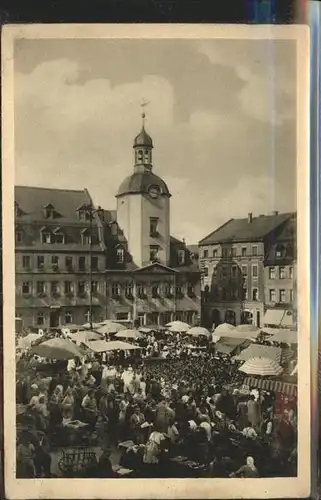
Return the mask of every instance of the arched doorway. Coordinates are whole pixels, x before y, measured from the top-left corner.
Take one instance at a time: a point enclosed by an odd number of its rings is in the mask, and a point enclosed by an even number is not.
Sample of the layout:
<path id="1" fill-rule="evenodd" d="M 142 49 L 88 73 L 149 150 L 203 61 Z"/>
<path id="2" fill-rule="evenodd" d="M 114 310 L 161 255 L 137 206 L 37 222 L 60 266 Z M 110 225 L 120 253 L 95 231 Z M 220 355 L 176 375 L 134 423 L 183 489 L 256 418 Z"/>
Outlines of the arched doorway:
<path id="1" fill-rule="evenodd" d="M 234 325 L 236 325 L 236 315 L 235 311 L 231 310 L 226 310 L 225 315 L 225 322 Z"/>

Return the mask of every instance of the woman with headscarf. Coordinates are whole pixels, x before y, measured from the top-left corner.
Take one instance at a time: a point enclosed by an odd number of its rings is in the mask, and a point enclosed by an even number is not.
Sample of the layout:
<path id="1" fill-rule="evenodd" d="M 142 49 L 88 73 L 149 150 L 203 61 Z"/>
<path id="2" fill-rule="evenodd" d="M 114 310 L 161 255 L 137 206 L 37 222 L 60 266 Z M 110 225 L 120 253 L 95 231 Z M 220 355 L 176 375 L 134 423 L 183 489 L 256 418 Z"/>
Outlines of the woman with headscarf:
<path id="1" fill-rule="evenodd" d="M 253 457 L 249 456 L 248 456 L 246 460 L 246 464 L 242 466 L 234 473 L 230 474 L 229 478 L 230 477 L 234 477 L 253 478 L 257 478 L 259 477 L 257 467 L 256 469 Z"/>
<path id="2" fill-rule="evenodd" d="M 74 398 L 73 393 L 71 388 L 68 388 L 66 392 L 61 404 L 62 414 L 64 420 L 71 420 L 73 419 L 74 411 Z"/>

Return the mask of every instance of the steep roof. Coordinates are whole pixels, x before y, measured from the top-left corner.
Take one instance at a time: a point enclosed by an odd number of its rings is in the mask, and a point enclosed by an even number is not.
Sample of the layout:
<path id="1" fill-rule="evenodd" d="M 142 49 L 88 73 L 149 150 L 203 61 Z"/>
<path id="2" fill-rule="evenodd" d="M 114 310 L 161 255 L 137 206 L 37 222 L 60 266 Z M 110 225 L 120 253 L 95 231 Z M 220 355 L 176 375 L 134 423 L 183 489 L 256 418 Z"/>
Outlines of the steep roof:
<path id="1" fill-rule="evenodd" d="M 124 179 L 120 186 L 116 197 L 121 196 L 125 194 L 132 194 L 143 193 L 148 194 L 150 186 L 156 186 L 160 189 L 160 193 L 165 195 L 170 196 L 169 190 L 165 182 L 159 177 L 150 171 L 147 170 L 143 172 L 135 172 L 129 176 Z"/>
<path id="2" fill-rule="evenodd" d="M 248 218 L 236 219 L 231 219 L 220 227 L 211 233 L 199 242 L 199 245 L 206 245 L 218 243 L 255 241 L 259 241 L 269 234 L 293 216 L 293 213 L 283 213 L 285 214 L 269 215 L 262 215 L 258 217 L 253 217 L 250 223 Z"/>
<path id="3" fill-rule="evenodd" d="M 40 221 L 44 219 L 44 207 L 50 205 L 54 207 L 56 213 L 55 222 L 78 222 L 77 208 L 78 208 L 91 202 L 90 196 L 86 190 L 79 190 L 59 189 L 39 187 L 23 186 L 15 186 L 15 201 L 21 211 L 20 220 L 30 222 Z"/>

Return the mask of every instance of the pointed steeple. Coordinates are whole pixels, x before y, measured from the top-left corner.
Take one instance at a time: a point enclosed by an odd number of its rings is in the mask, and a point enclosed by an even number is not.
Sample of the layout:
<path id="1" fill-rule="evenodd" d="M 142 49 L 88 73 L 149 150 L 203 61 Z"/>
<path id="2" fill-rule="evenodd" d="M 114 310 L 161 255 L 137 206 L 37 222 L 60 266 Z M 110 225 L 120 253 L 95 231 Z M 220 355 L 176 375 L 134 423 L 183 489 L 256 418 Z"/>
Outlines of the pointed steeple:
<path id="1" fill-rule="evenodd" d="M 145 122 L 146 116 L 144 108 L 149 102 L 144 102 L 142 105 L 142 115 L 141 113 L 142 121 L 142 127 L 140 133 L 135 137 L 133 147 L 135 151 L 135 169 L 142 169 L 152 170 L 152 155 L 153 143 L 152 139 L 146 131 L 145 128 Z"/>

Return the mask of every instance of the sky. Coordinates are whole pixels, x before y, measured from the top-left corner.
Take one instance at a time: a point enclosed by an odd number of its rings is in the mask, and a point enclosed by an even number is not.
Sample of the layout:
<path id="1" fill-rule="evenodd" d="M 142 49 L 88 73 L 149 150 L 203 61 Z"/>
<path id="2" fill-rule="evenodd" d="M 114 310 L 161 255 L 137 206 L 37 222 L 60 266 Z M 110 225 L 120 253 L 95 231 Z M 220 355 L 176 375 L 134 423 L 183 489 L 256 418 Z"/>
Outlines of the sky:
<path id="1" fill-rule="evenodd" d="M 14 57 L 15 161 L 15 184 L 72 189 L 88 189 L 96 205 L 109 209 L 116 209 L 115 195 L 122 180 L 133 172 L 133 140 L 141 128 L 141 104 L 143 100 L 150 101 L 146 109 L 146 129 L 153 139 L 153 171 L 165 180 L 171 193 L 171 234 L 192 244 L 197 242 L 232 217 L 246 217 L 250 211 L 254 216 L 278 210 L 282 212 L 296 210 L 296 63 L 295 42 L 290 40 L 240 40 L 234 39 L 174 40 L 102 40 L 25 40 L 16 40 Z"/>

